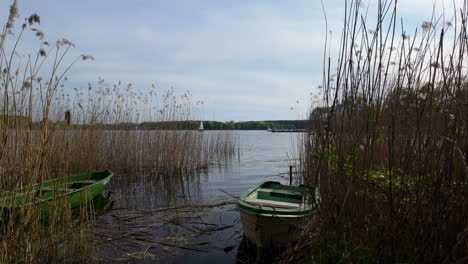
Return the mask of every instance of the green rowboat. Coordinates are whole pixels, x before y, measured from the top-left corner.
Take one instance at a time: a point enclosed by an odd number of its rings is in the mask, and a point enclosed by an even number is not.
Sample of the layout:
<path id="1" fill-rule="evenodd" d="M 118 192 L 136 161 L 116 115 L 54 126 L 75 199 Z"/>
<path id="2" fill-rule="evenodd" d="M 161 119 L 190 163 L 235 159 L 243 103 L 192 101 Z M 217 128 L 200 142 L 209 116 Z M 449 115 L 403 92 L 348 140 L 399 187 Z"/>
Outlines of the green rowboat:
<path id="1" fill-rule="evenodd" d="M 267 181 L 259 184 L 242 195 L 238 201 L 238 208 L 239 208 L 245 234 L 248 239 L 256 245 L 264 249 L 285 247 L 299 239 L 301 235 L 301 230 L 300 228 L 307 216 L 311 215 L 313 209 L 311 195 L 312 189 L 302 185 L 298 186 L 293 186 L 283 185 L 278 182 L 272 181 Z"/>
<path id="2" fill-rule="evenodd" d="M 5 192 L 0 194 L 0 207 L 5 211 L 12 211 L 23 207 L 38 206 L 42 206 L 42 212 L 46 214 L 66 203 L 72 208 L 77 207 L 93 199 L 97 196 L 105 189 L 113 175 L 112 171 L 107 170 L 75 175 L 62 178 L 54 179 L 20 189 L 13 192 Z"/>

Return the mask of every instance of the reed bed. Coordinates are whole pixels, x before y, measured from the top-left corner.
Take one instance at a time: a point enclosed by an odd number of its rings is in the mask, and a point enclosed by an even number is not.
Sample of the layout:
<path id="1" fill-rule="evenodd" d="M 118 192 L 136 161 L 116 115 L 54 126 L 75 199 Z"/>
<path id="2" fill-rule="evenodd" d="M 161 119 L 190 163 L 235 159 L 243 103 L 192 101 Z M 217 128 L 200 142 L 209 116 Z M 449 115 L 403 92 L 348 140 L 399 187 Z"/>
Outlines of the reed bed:
<path id="1" fill-rule="evenodd" d="M 468 204 L 468 106 L 467 51 L 468 45 L 467 28 L 468 8 L 466 0 L 462 6 L 453 6 L 454 16 L 449 18 L 447 14 L 435 14 L 413 31 L 405 29 L 404 20 L 397 16 L 397 1 L 377 1 L 374 7 L 362 8 L 362 1 L 345 1 L 345 20 L 336 62 L 332 60 L 328 51 L 324 53 L 324 79 L 321 96 L 310 116 L 310 122 L 313 128 L 305 141 L 303 164 L 306 183 L 319 186 L 321 197 L 317 202 L 318 213 L 306 232 L 307 243 L 301 243 L 296 249 L 303 261 L 313 263 L 466 263 Z"/>
<path id="2" fill-rule="evenodd" d="M 111 86 L 101 79 L 96 83 L 81 89 L 70 87 L 67 83 L 69 70 L 78 62 L 95 60 L 91 55 L 81 55 L 70 59 L 69 52 L 75 45 L 64 38 L 53 43 L 45 42 L 45 33 L 39 28 L 40 18 L 36 13 L 27 17 L 22 25 L 17 23 L 17 1 L 13 0 L 8 19 L 3 27 L 0 37 L 0 193 L 6 193 L 56 177 L 62 177 L 72 174 L 104 169 L 119 171 L 142 168 L 151 168 L 168 177 L 178 177 L 182 174 L 191 174 L 206 169 L 212 161 L 227 159 L 234 154 L 236 141 L 227 134 L 213 134 L 181 129 L 176 121 L 196 120 L 198 108 L 203 102 L 193 100 L 193 96 L 187 92 L 179 96 L 172 89 L 164 91 L 153 85 L 145 91 L 120 83 Z M 93 209 L 91 204 L 73 211 L 65 205 L 61 205 L 48 215 L 42 215 L 39 208 L 23 208 L 18 212 L 1 210 L 0 263 L 21 263 L 88 262 L 92 259 L 93 249 L 89 241 L 89 231 L 93 224 Z M 23 37 L 30 33 L 38 39 L 39 47 L 36 52 L 26 51 L 26 55 L 18 56 L 25 52 L 21 48 Z M 147 120 L 156 121 L 165 124 L 163 128 L 152 130 L 137 130 L 134 125 Z M 8 214 L 10 220 L 4 220 Z M 31 193 L 30 199 L 35 199 Z"/>

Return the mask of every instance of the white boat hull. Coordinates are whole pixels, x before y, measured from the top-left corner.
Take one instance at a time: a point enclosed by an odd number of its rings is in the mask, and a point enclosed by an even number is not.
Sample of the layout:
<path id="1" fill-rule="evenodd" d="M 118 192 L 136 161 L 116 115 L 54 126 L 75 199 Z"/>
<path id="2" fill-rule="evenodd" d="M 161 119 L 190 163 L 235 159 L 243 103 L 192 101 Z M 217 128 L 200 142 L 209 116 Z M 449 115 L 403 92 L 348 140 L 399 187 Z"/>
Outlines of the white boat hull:
<path id="1" fill-rule="evenodd" d="M 299 240 L 301 236 L 301 229 L 300 227 L 304 220 L 304 217 L 300 217 L 294 216 L 290 217 L 264 216 L 252 214 L 249 214 L 240 210 L 243 227 L 245 235 L 249 241 L 264 249 L 271 248 L 283 248 Z"/>

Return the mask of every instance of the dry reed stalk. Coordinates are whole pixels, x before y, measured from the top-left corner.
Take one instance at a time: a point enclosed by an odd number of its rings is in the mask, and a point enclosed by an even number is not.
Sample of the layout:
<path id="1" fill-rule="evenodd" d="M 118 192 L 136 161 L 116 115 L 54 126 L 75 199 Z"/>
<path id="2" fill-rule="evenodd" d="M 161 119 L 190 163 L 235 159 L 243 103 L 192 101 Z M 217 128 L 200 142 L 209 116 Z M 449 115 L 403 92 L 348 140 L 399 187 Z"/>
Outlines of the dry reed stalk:
<path id="1" fill-rule="evenodd" d="M 465 1 L 463 7 L 453 7 L 457 14 L 451 21 L 444 21 L 435 16 L 425 23 L 410 37 L 397 18 L 397 1 L 378 1 L 375 14 L 378 22 L 375 26 L 370 25 L 356 1 L 345 1 L 345 22 L 337 61 L 333 64 L 331 58 L 324 59 L 323 99 L 311 114 L 310 119 L 313 129 L 306 139 L 303 163 L 306 183 L 319 186 L 321 195 L 317 219 L 310 225 L 308 235 L 310 243 L 306 255 L 313 262 L 415 262 L 420 263 L 461 261 L 466 255 L 466 239 L 466 220 L 468 216 L 468 177 L 466 173 L 468 148 L 468 88 L 466 52 L 468 47 L 467 26 L 468 8 Z"/>
<path id="2" fill-rule="evenodd" d="M 107 85 L 101 78 L 95 88 L 90 83 L 86 89 L 70 89 L 66 83 L 68 70 L 79 60 L 94 60 L 91 55 L 81 55 L 67 63 L 67 55 L 74 44 L 64 38 L 51 45 L 43 39 L 45 34 L 36 27 L 41 18 L 35 14 L 29 17 L 19 30 L 19 34 L 13 35 L 14 19 L 17 15 L 16 0 L 12 3 L 9 18 L 2 31 L 0 45 L 0 193 L 5 193 L 53 178 L 105 168 L 119 171 L 137 168 L 157 168 L 160 174 L 165 174 L 169 177 L 196 172 L 205 169 L 212 161 L 228 158 L 233 152 L 235 142 L 227 134 L 207 134 L 183 130 L 177 122 L 193 119 L 201 102 L 194 102 L 189 92 L 178 97 L 172 89 L 164 93 L 161 100 L 157 95 L 159 91 L 153 86 L 147 94 L 129 85 Z M 47 216 L 43 216 L 38 208 L 21 209 L 17 219 L 1 225 L 2 233 L 0 240 L 0 263 L 13 263 L 88 262 L 94 250 L 89 242 L 88 230 L 93 225 L 93 209 L 91 204 L 81 208 L 79 215 L 64 205 Z M 33 54 L 28 55 L 24 61 L 14 55 L 20 48 L 23 34 L 34 34 L 42 44 L 39 50 Z M 134 126 L 142 120 L 153 120 L 169 125 L 155 130 L 135 130 Z"/>

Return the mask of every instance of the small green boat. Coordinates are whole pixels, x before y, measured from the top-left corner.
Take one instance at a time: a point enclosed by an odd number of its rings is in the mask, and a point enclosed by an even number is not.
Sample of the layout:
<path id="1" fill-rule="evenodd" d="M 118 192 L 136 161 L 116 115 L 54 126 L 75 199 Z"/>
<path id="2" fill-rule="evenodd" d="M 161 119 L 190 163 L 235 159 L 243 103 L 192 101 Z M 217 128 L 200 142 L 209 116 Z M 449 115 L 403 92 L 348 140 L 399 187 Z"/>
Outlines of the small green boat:
<path id="1" fill-rule="evenodd" d="M 242 220 L 245 236 L 256 245 L 264 249 L 285 247 L 299 239 L 301 235 L 301 231 L 300 227 L 311 213 L 313 209 L 311 195 L 313 189 L 302 185 L 298 186 L 293 186 L 283 185 L 278 182 L 272 181 L 267 181 L 259 184 L 245 193 L 238 201 L 238 206 Z"/>
<path id="2" fill-rule="evenodd" d="M 33 206 L 42 206 L 42 213 L 47 213 L 56 208 L 58 208 L 65 203 L 69 204 L 72 209 L 93 199 L 97 196 L 105 189 L 113 175 L 112 171 L 106 170 L 82 174 L 74 175 L 62 178 L 54 179 L 38 184 L 19 189 L 13 192 L 5 192 L 0 194 L 0 207 L 3 211 L 16 210 L 19 208 Z"/>

